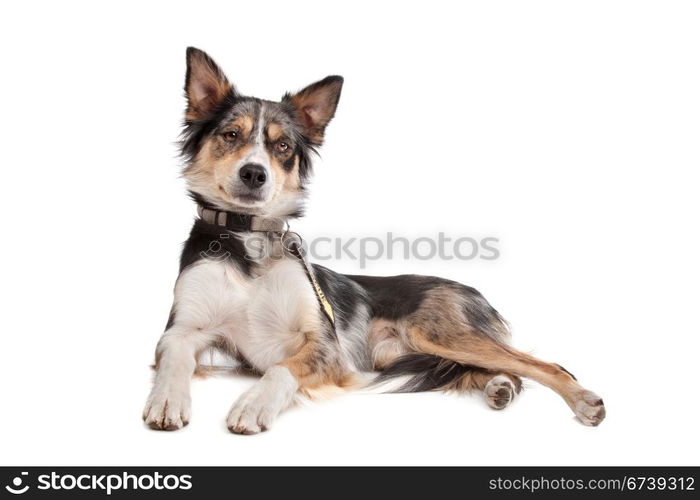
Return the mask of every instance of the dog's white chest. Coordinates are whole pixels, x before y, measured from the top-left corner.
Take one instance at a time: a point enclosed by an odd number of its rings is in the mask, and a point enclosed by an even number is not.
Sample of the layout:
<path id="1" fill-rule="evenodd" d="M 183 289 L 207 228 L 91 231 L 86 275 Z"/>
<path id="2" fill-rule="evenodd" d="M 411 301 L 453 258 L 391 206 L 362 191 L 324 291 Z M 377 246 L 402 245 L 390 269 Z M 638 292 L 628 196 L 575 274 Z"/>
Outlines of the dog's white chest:
<path id="1" fill-rule="evenodd" d="M 185 324 L 205 333 L 222 337 L 231 344 L 256 368 L 263 371 L 287 358 L 301 347 L 307 333 L 319 330 L 321 320 L 317 299 L 300 264 L 292 259 L 285 258 L 273 261 L 257 271 L 254 277 L 247 276 L 235 265 L 225 261 L 202 260 L 183 271 L 176 285 L 175 294 L 176 322 Z"/>

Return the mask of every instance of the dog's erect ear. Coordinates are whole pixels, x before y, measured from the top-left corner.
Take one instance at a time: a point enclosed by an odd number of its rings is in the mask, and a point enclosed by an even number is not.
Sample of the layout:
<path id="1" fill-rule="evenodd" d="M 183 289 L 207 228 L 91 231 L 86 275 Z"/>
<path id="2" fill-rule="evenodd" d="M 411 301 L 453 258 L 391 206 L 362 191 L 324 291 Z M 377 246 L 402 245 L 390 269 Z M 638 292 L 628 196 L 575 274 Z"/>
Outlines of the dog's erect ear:
<path id="1" fill-rule="evenodd" d="M 329 76 L 320 81 L 310 85 L 293 95 L 288 94 L 284 97 L 284 101 L 289 102 L 295 109 L 304 128 L 306 137 L 315 145 L 322 145 L 325 128 L 333 117 L 340 97 L 343 81 L 342 76 Z"/>
<path id="2" fill-rule="evenodd" d="M 187 69 L 185 87 L 186 96 L 188 101 L 186 116 L 187 120 L 196 120 L 204 118 L 216 108 L 226 96 L 235 91 L 225 75 L 217 65 L 204 51 L 191 47 L 187 47 Z"/>

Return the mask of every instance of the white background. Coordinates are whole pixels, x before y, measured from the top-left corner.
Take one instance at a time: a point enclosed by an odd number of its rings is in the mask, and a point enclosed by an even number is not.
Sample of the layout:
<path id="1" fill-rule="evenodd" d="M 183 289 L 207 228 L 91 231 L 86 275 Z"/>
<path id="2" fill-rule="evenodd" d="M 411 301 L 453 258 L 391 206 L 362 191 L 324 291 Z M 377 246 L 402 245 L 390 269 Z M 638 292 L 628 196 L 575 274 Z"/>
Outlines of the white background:
<path id="1" fill-rule="evenodd" d="M 697 225 L 700 115 L 700 11 L 694 2 L 371 2 L 188 2 L 4 4 L 0 16 L 2 177 L 1 213 L 0 464 L 698 464 L 697 321 L 700 240 Z M 228 433 L 224 419 L 233 400 L 255 380 L 231 375 L 193 383 L 193 423 L 176 434 L 145 429 L 140 414 L 149 389 L 154 348 L 168 314 L 181 242 L 186 238 L 195 211 L 181 182 L 175 144 L 183 109 L 184 51 L 189 44 L 209 51 L 243 92 L 272 100 L 330 74 L 343 74 L 347 82 L 319 162 L 307 218 L 293 226 L 306 236 L 437 235 L 498 236 L 501 258 L 495 261 L 374 261 L 364 272 L 375 275 L 414 272 L 443 275 L 478 287 L 513 325 L 515 346 L 565 366 L 605 399 L 609 417 L 598 429 L 581 426 L 557 395 L 533 383 L 505 412 L 490 411 L 478 395 L 351 395 L 284 413 L 271 431 L 251 438 Z M 338 271 L 361 273 L 356 260 L 326 262 Z"/>

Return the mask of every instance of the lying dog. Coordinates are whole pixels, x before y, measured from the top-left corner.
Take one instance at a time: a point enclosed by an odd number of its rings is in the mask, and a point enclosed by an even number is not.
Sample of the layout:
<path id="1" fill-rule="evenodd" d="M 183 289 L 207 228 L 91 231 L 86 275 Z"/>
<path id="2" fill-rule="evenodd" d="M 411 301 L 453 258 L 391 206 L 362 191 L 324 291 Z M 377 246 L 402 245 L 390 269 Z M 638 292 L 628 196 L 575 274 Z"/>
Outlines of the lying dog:
<path id="1" fill-rule="evenodd" d="M 191 195 L 199 206 L 199 216 L 183 249 L 170 319 L 156 350 L 156 378 L 142 417 L 154 429 L 177 430 L 190 420 L 190 380 L 201 352 L 214 347 L 224 350 L 263 376 L 233 405 L 226 422 L 233 433 L 254 434 L 266 429 L 298 392 L 307 393 L 325 386 L 351 387 L 359 385 L 360 373 L 379 371 L 378 382 L 406 375 L 401 391 L 453 390 L 466 391 L 477 389 L 484 392 L 488 404 L 496 410 L 507 406 L 521 387 L 521 377 L 531 378 L 557 391 L 585 425 L 598 425 L 606 414 L 601 398 L 580 386 L 575 377 L 559 365 L 544 362 L 509 346 L 509 329 L 500 315 L 475 289 L 445 279 L 412 275 L 382 277 L 341 275 L 323 267 L 307 264 L 297 237 L 288 231 L 287 221 L 300 216 L 311 171 L 311 156 L 323 141 L 325 128 L 334 115 L 344 79 L 332 75 L 276 102 L 241 96 L 212 59 L 200 50 L 188 48 L 185 92 L 188 100 L 182 146 L 186 164 L 184 175 Z"/>

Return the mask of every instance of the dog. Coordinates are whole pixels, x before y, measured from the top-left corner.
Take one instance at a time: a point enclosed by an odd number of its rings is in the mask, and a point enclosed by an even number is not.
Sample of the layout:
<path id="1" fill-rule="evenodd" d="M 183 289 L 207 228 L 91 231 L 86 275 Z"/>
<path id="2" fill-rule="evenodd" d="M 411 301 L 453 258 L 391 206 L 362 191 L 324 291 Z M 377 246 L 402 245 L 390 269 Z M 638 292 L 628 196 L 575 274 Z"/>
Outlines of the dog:
<path id="1" fill-rule="evenodd" d="M 235 434 L 255 434 L 270 428 L 276 417 L 300 395 L 311 395 L 326 388 L 350 389 L 367 385 L 366 372 L 380 372 L 369 384 L 402 383 L 395 391 L 482 391 L 490 408 L 504 409 L 521 389 L 523 376 L 556 390 L 584 425 L 596 426 L 606 417 L 602 398 L 581 386 L 575 377 L 560 365 L 546 362 L 511 347 L 508 324 L 476 289 L 446 279 L 413 275 L 386 277 L 343 275 L 318 265 L 308 265 L 298 237 L 289 231 L 288 222 L 302 215 L 314 155 L 323 142 L 325 129 L 335 114 L 344 78 L 331 75 L 275 102 L 241 95 L 207 53 L 188 47 L 185 91 L 187 102 L 181 148 L 185 164 L 183 175 L 199 213 L 182 251 L 170 317 L 156 348 L 155 378 L 142 418 L 154 430 L 177 430 L 188 424 L 191 415 L 190 382 L 202 353 L 212 348 L 223 350 L 262 377 L 234 403 L 227 417 L 227 428 Z"/>

